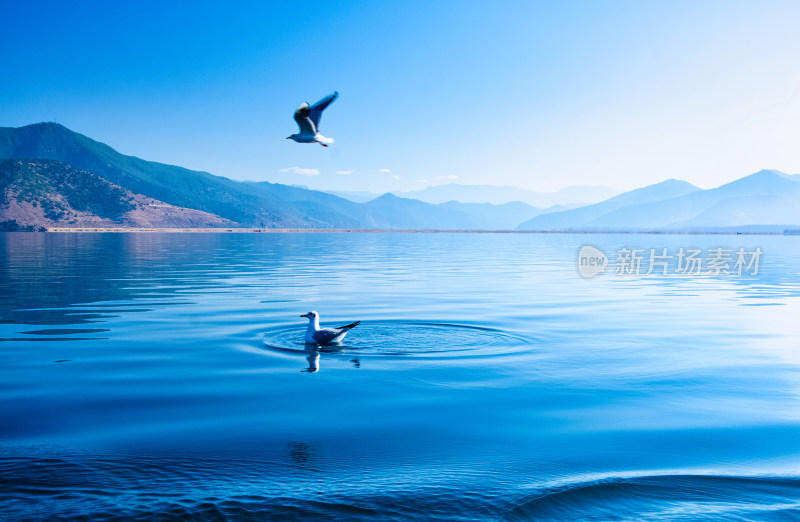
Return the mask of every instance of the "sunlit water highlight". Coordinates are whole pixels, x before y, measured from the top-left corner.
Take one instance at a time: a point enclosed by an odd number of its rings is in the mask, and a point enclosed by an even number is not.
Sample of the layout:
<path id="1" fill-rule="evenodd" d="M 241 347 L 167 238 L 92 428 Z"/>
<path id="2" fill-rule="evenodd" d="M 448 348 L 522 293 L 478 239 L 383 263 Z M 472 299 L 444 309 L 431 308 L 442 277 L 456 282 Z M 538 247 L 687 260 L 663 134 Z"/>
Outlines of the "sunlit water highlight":
<path id="1" fill-rule="evenodd" d="M 800 238 L 764 236 L 421 234 L 14 234 L 0 236 L 0 519 L 179 520 L 299 519 L 342 520 L 800 520 L 800 325 Z M 580 278 L 575 265 L 577 250 L 587 242 L 611 253 L 622 247 L 763 248 L 760 273 L 754 276 L 694 277 L 665 276 Z M 302 343 L 306 320 L 297 316 L 312 309 L 319 311 L 326 327 L 362 320 L 341 346 L 311 347 Z"/>

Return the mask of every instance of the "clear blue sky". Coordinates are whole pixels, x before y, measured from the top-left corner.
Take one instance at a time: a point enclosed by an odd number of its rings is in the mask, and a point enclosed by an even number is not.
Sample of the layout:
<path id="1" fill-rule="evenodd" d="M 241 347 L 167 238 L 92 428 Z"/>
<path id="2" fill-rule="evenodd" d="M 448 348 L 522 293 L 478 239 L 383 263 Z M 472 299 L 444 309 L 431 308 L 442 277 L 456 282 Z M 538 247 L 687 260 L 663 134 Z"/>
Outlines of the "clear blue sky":
<path id="1" fill-rule="evenodd" d="M 0 127 L 54 120 L 128 154 L 235 178 L 302 184 L 315 188 L 375 191 L 411 190 L 446 182 L 514 185 L 535 190 L 555 190 L 570 185 L 602 184 L 626 190 L 675 176 L 708 188 L 763 168 L 800 171 L 800 2 L 636 2 L 285 2 L 268 3 L 130 2 L 121 7 L 112 2 L 1 2 L 0 13 Z M 335 90 L 342 94 L 322 118 L 321 132 L 337 140 L 330 149 L 283 139 L 297 130 L 291 114 L 302 101 L 312 102 Z"/>

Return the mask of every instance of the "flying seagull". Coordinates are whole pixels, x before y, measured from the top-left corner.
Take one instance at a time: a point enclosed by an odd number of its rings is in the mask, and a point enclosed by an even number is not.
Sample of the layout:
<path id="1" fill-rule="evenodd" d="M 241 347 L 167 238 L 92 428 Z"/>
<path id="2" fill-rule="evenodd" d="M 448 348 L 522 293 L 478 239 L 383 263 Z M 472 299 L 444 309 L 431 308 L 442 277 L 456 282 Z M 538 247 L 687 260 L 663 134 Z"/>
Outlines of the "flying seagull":
<path id="1" fill-rule="evenodd" d="M 346 336 L 347 332 L 359 324 L 359 321 L 337 328 L 320 328 L 319 323 L 319 315 L 316 311 L 312 311 L 299 317 L 307 317 L 309 321 L 308 327 L 305 336 L 305 343 L 324 345 L 339 342 Z"/>
<path id="2" fill-rule="evenodd" d="M 334 139 L 325 137 L 319 134 L 319 123 L 323 110 L 335 100 L 338 98 L 338 91 L 333 93 L 310 106 L 307 102 L 302 103 L 294 113 L 294 118 L 300 129 L 299 133 L 290 135 L 285 139 L 291 139 L 299 143 L 312 143 L 316 142 L 325 147 L 334 142 Z"/>

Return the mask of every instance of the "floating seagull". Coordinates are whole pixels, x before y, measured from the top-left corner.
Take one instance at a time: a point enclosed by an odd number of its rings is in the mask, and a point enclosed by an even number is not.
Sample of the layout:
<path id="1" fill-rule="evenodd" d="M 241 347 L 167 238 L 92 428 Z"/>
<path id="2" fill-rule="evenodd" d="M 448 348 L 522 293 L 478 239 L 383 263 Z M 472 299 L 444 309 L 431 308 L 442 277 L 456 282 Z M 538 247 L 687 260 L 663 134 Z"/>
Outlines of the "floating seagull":
<path id="1" fill-rule="evenodd" d="M 338 328 L 320 328 L 319 323 L 319 315 L 316 311 L 312 311 L 299 317 L 307 317 L 309 321 L 308 327 L 305 336 L 306 343 L 324 345 L 339 342 L 344 338 L 348 331 L 358 325 L 360 321 L 355 322 Z"/>
<path id="2" fill-rule="evenodd" d="M 300 133 L 290 135 L 287 139 L 291 139 L 299 143 L 312 143 L 317 142 L 325 147 L 334 142 L 334 139 L 325 137 L 318 133 L 320 118 L 324 109 L 338 97 L 338 92 L 336 92 L 322 99 L 310 107 L 307 101 L 300 105 L 294 114 L 294 118 L 300 129 Z"/>

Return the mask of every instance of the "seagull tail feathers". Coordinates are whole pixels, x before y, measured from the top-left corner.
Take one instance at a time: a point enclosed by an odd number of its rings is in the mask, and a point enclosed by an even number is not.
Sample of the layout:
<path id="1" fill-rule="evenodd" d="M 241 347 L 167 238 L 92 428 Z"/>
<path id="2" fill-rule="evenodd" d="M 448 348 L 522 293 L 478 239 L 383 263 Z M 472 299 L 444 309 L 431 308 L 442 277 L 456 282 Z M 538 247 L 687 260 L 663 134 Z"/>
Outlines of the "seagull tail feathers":
<path id="1" fill-rule="evenodd" d="M 360 324 L 360 321 L 356 321 L 356 322 L 340 327 L 340 329 L 345 330 L 349 330 Z"/>
<path id="2" fill-rule="evenodd" d="M 332 138 L 325 137 L 321 135 L 317 135 L 317 138 L 316 136 L 317 141 L 326 144 L 330 144 L 334 143 L 335 140 Z"/>

